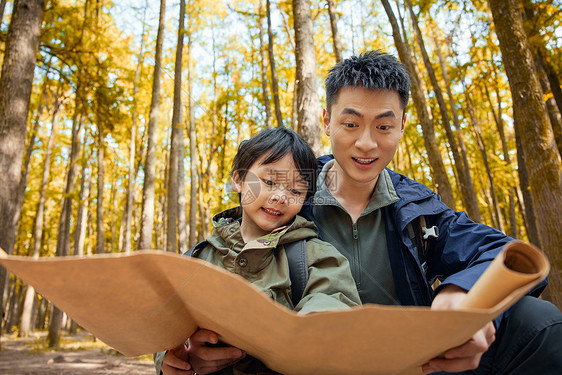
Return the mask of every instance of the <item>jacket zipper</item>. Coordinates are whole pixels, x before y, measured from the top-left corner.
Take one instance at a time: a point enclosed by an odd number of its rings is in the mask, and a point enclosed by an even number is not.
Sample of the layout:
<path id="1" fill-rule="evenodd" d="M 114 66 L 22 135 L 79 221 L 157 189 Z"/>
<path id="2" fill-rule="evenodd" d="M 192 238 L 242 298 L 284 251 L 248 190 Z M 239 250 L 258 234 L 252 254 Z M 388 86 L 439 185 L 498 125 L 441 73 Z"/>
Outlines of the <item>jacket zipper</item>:
<path id="1" fill-rule="evenodd" d="M 354 271 L 354 276 L 356 283 L 357 288 L 359 289 L 361 285 L 361 272 L 360 259 L 358 239 L 359 237 L 357 223 L 353 223 L 352 227 L 353 235 L 353 249 L 354 265 L 353 263 Z"/>

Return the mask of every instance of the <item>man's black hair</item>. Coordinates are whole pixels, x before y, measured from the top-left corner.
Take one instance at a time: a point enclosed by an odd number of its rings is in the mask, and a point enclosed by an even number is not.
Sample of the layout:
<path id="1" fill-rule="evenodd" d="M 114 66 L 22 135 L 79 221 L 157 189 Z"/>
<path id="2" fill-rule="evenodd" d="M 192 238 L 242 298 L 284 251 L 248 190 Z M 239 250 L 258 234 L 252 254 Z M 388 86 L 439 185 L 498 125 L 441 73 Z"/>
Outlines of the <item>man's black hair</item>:
<path id="1" fill-rule="evenodd" d="M 369 51 L 356 56 L 352 56 L 343 60 L 334 66 L 330 71 L 325 81 L 327 108 L 328 114 L 330 114 L 331 108 L 341 89 L 345 87 L 362 87 L 375 90 L 379 89 L 396 91 L 399 95 L 402 107 L 405 111 L 409 99 L 410 79 L 409 75 L 404 65 L 392 55 L 379 51 Z"/>
<path id="2" fill-rule="evenodd" d="M 248 171 L 260 156 L 267 155 L 261 164 L 268 164 L 276 162 L 291 152 L 293 161 L 299 173 L 308 183 L 307 200 L 314 194 L 316 185 L 317 169 L 317 163 L 316 158 L 311 148 L 301 136 L 293 130 L 283 127 L 265 129 L 255 136 L 240 143 L 237 153 L 234 158 L 232 172 L 238 171 L 240 178 L 244 180 Z"/>

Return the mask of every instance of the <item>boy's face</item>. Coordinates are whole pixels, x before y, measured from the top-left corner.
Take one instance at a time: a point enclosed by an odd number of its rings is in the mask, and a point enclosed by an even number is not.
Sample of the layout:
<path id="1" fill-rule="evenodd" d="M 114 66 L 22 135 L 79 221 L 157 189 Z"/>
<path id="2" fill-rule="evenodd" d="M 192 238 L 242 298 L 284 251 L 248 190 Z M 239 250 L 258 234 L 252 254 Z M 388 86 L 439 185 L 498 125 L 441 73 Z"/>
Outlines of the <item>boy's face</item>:
<path id="1" fill-rule="evenodd" d="M 248 171 L 243 181 L 237 170 L 233 174 L 233 190 L 241 194 L 241 204 L 243 211 L 241 230 L 244 241 L 247 242 L 272 232 L 275 229 L 285 225 L 291 221 L 302 208 L 308 189 L 308 183 L 300 174 L 293 161 L 291 154 L 287 154 L 276 162 L 265 164 L 261 163 L 269 155 L 264 155 L 256 160 Z"/>
<path id="2" fill-rule="evenodd" d="M 392 159 L 403 134 L 405 121 L 398 92 L 386 90 L 373 90 L 360 87 L 344 87 L 340 91 L 329 113 L 324 109 L 323 118 L 325 130 L 331 141 L 331 147 L 336 163 L 334 168 L 344 174 L 341 178 L 359 183 L 376 183 L 379 175 Z"/>

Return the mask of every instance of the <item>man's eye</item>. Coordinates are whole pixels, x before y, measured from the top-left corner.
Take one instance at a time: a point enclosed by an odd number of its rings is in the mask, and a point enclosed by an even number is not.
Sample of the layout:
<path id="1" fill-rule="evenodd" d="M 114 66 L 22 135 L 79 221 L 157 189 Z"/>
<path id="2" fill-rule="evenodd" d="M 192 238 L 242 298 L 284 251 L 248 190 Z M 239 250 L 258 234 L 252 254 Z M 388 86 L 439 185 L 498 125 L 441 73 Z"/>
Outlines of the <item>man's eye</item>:
<path id="1" fill-rule="evenodd" d="M 351 128 L 355 127 L 355 124 L 351 123 L 344 123 L 343 126 L 347 128 Z"/>

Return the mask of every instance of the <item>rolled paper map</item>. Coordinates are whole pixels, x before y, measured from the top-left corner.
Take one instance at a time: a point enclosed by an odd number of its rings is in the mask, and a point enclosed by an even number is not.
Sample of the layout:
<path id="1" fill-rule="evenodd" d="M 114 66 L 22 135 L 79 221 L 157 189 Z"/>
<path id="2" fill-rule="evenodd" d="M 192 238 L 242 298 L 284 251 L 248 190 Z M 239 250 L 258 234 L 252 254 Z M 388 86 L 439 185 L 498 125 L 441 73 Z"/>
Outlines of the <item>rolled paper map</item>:
<path id="1" fill-rule="evenodd" d="M 513 241 L 505 245 L 502 251 L 494 260 L 491 264 L 468 292 L 465 298 L 456 309 L 486 309 L 494 307 L 506 298 L 515 290 L 531 283 L 536 280 L 541 280 L 547 276 L 549 269 L 549 263 L 544 254 L 538 249 L 532 245 L 519 241 Z"/>

